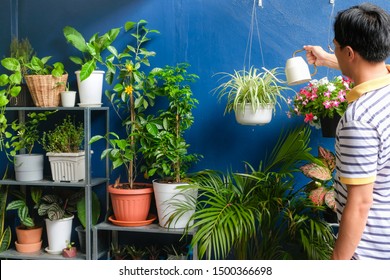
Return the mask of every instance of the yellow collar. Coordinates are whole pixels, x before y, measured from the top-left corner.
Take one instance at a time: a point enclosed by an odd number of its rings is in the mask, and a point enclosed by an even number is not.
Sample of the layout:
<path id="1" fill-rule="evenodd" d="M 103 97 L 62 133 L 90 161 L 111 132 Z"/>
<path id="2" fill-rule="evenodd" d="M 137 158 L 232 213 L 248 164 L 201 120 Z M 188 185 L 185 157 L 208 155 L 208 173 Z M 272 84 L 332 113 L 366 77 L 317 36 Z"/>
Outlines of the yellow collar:
<path id="1" fill-rule="evenodd" d="M 383 87 L 390 84 L 390 75 L 387 75 L 373 80 L 367 81 L 354 87 L 347 95 L 346 98 L 348 102 L 349 103 L 350 103 L 356 100 L 366 93 Z M 387 69 L 388 69 L 390 73 L 390 65 L 387 65 Z"/>

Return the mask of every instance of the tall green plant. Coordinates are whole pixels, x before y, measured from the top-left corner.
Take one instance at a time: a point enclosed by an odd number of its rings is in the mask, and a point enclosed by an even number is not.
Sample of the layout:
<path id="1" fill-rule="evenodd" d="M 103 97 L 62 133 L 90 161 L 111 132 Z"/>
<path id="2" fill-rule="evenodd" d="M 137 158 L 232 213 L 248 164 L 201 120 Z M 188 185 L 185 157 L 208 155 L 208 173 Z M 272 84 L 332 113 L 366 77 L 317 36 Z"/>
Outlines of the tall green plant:
<path id="1" fill-rule="evenodd" d="M 111 103 L 112 107 L 122 123 L 124 130 L 122 133 L 112 132 L 104 136 L 99 135 L 92 137 L 90 144 L 103 138 L 109 143 L 109 147 L 102 153 L 101 158 L 108 157 L 112 163 L 113 170 L 120 167 L 125 167 L 126 171 L 128 185 L 133 189 L 133 184 L 138 175 L 140 158 L 139 150 L 141 138 L 143 137 L 143 128 L 150 118 L 144 112 L 155 104 L 155 94 L 153 90 L 155 86 L 155 82 L 153 76 L 153 70 L 148 74 L 144 68 L 150 66 L 149 58 L 155 56 L 155 52 L 149 51 L 145 48 L 145 44 L 151 39 L 150 35 L 159 31 L 146 28 L 147 21 L 141 20 L 138 22 L 127 22 L 124 27 L 126 33 L 129 37 L 129 43 L 119 52 L 113 45 L 108 48 L 111 53 L 106 59 L 107 72 L 106 79 L 110 84 L 114 83 L 113 90 L 106 90 L 105 94 Z"/>
<path id="2" fill-rule="evenodd" d="M 11 240 L 11 230 L 9 226 L 5 227 L 5 214 L 7 201 L 8 193 L 8 186 L 2 185 L 0 185 L 0 252 L 7 250 L 10 244 Z M 7 173 L 8 167 L 4 174 L 3 179 L 5 179 Z"/>
<path id="3" fill-rule="evenodd" d="M 200 172 L 193 179 L 194 183 L 189 186 L 182 186 L 183 190 L 197 188 L 198 192 L 196 210 L 191 219 L 194 223 L 186 230 L 196 230 L 190 246 L 198 245 L 199 258 L 220 259 L 225 259 L 231 254 L 237 259 L 326 259 L 330 256 L 334 239 L 330 226 L 322 220 L 318 212 L 310 209 L 319 209 L 309 201 L 302 190 L 294 190 L 294 180 L 293 175 L 302 160 L 311 158 L 309 144 L 310 130 L 306 128 L 302 130 L 298 129 L 290 131 L 285 135 L 281 135 L 281 139 L 273 150 L 265 165 L 261 164 L 257 170 L 248 165 L 248 173 L 239 173 L 229 172 L 225 175 L 219 172 L 213 171 Z M 175 217 L 187 211 L 190 204 L 181 204 L 176 201 L 172 202 L 178 209 L 171 218 L 172 222 Z M 294 155 L 295 161 L 291 161 L 290 156 Z"/>
<path id="4" fill-rule="evenodd" d="M 194 83 L 199 76 L 186 72 L 190 64 L 185 63 L 181 63 L 174 66 L 167 66 L 154 73 L 158 84 L 156 89 L 157 95 L 162 96 L 168 101 L 168 107 L 160 110 L 157 118 L 145 125 L 150 137 L 142 143 L 141 151 L 145 157 L 148 163 L 146 169 L 148 176 L 158 175 L 162 178 L 168 178 L 178 183 L 184 178 L 191 164 L 199 160 L 201 155 L 188 153 L 189 146 L 184 136 L 185 132 L 192 126 L 194 119 L 192 112 L 199 101 L 193 95 L 190 83 Z"/>

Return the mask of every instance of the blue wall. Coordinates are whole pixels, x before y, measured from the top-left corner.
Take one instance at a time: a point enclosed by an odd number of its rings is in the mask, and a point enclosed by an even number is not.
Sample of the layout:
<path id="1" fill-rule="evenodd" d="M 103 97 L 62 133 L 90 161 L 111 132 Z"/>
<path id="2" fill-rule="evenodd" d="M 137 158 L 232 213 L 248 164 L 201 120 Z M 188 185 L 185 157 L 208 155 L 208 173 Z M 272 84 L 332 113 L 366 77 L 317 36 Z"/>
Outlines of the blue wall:
<path id="1" fill-rule="evenodd" d="M 122 26 L 124 22 L 144 19 L 149 22 L 148 27 L 161 31 L 150 43 L 147 49 L 157 51 L 157 56 L 151 60 L 152 67 L 186 61 L 191 64 L 190 71 L 201 77 L 193 87 L 194 93 L 200 103 L 195 111 L 195 123 L 187 135 L 192 152 L 203 154 L 205 158 L 192 170 L 200 170 L 206 168 L 224 170 L 229 169 L 241 171 L 245 160 L 256 166 L 272 148 L 282 129 L 286 129 L 302 124 L 302 119 L 288 119 L 286 115 L 287 107 L 278 109 L 271 124 L 259 127 L 241 126 L 236 123 L 233 114 L 224 115 L 225 104 L 218 102 L 211 92 L 218 84 L 218 78 L 212 75 L 219 72 L 232 72 L 243 68 L 251 20 L 253 0 L 82 0 L 53 1 L 41 0 L 19 0 L 18 13 L 18 32 L 20 38 L 28 37 L 39 57 L 53 55 L 52 61 L 64 61 L 70 76 L 71 86 L 76 87 L 74 72 L 77 68 L 68 59 L 69 55 L 76 54 L 75 50 L 67 44 L 62 34 L 62 28 L 67 25 L 73 26 L 88 38 L 96 32 L 103 33 L 111 28 Z M 294 51 L 301 48 L 305 44 L 319 44 L 325 48 L 333 39 L 331 18 L 332 6 L 328 0 L 263 0 L 263 7 L 256 7 L 257 19 L 261 40 L 261 51 L 256 29 L 253 39 L 251 62 L 257 67 L 264 66 L 269 69 L 276 67 L 284 67 L 286 61 Z M 16 0 L 2 0 L 0 6 L 0 56 L 5 55 L 11 38 L 12 22 L 10 3 L 16 3 Z M 333 149 L 334 139 L 322 138 L 319 130 L 313 130 L 311 144 L 315 149 L 319 144 Z M 352 0 L 335 0 L 334 15 L 340 10 L 365 1 Z M 338 71 L 323 69 L 319 70 L 316 78 L 339 75 Z M 377 0 L 372 2 L 390 10 L 390 0 Z"/>

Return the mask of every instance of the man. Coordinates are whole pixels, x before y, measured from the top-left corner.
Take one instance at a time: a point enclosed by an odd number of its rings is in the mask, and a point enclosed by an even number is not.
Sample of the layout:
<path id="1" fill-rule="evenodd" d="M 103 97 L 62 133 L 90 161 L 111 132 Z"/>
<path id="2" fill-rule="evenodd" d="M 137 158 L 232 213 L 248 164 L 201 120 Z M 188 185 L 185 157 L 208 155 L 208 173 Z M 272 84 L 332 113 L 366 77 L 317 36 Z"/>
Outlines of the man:
<path id="1" fill-rule="evenodd" d="M 327 53 L 320 46 L 305 46 L 307 61 L 312 64 L 340 69 L 343 75 L 347 76 L 355 82 L 355 86 L 347 96 L 348 107 L 337 128 L 336 145 L 336 158 L 337 174 L 335 179 L 337 196 L 337 210 L 340 223 L 339 231 L 331 259 L 390 259 L 390 73 L 390 66 L 386 66 L 385 62 L 390 54 L 390 14 L 379 7 L 366 3 L 339 12 L 334 22 L 334 54 Z"/>

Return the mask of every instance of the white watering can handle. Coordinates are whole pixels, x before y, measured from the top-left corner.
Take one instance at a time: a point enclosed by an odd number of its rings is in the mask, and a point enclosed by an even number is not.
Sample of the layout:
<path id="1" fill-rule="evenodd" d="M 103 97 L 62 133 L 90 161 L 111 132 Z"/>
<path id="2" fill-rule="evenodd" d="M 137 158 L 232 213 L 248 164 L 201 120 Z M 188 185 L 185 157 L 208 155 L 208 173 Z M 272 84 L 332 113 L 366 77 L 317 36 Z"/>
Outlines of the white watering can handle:
<path id="1" fill-rule="evenodd" d="M 317 72 L 318 71 L 316 66 L 317 65 L 313 64 L 314 69 L 314 73 L 311 74 L 311 76 L 314 76 Z M 295 55 L 299 52 L 305 51 L 305 49 L 298 49 L 300 50 L 296 50 L 293 54 L 293 57 L 295 57 Z"/>

